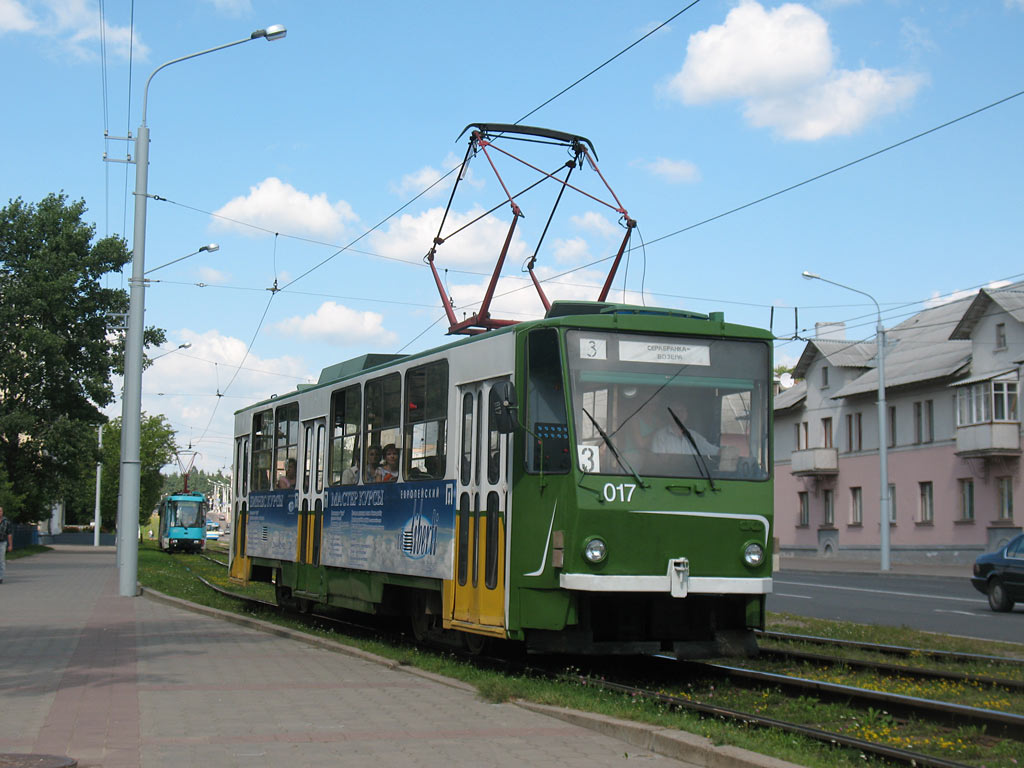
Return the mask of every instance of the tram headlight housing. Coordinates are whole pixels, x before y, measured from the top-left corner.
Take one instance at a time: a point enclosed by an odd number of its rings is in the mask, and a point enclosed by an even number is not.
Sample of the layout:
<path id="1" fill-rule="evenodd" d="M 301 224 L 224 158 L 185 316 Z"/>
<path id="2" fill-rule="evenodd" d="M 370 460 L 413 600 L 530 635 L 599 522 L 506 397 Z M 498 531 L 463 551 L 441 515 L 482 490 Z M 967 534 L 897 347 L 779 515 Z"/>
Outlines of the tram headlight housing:
<path id="1" fill-rule="evenodd" d="M 607 556 L 607 546 L 604 540 L 598 537 L 592 537 L 585 542 L 584 551 L 584 556 L 587 561 L 592 564 L 597 564 L 603 562 Z"/>
<path id="2" fill-rule="evenodd" d="M 763 546 L 757 542 L 751 542 L 745 545 L 743 552 L 743 560 L 746 566 L 755 567 L 760 565 L 764 562 L 765 556 L 765 552 Z"/>

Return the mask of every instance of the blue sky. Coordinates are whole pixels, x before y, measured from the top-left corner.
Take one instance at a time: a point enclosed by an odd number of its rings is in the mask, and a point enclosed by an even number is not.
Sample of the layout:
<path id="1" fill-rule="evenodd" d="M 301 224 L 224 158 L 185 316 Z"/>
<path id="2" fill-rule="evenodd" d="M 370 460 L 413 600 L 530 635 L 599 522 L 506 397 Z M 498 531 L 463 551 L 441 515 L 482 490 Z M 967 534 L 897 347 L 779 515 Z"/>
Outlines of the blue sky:
<path id="1" fill-rule="evenodd" d="M 513 5 L 185 0 L 172 3 L 117 0 L 0 0 L 0 69 L 6 72 L 0 198 L 34 202 L 54 191 L 85 199 L 99 235 L 122 234 L 132 243 L 134 167 L 101 159 L 125 157 L 129 144 L 103 138 L 137 132 L 145 78 L 165 61 L 246 37 L 255 29 L 283 23 L 289 35 L 279 42 L 257 40 L 174 65 L 156 75 L 149 91 L 150 176 L 146 259 L 150 269 L 216 242 L 221 246 L 155 272 L 147 296 L 147 322 L 167 329 L 169 345 L 143 378 L 144 410 L 165 414 L 207 470 L 229 465 L 233 410 L 317 377 L 322 367 L 367 352 L 417 351 L 446 341 L 440 298 L 423 263 L 450 189 L 443 186 L 387 218 L 461 159 L 467 144 L 457 136 L 470 122 L 523 123 L 584 135 L 596 146 L 601 171 L 640 230 L 614 286 L 613 298 L 724 314 L 732 322 L 768 327 L 785 336 L 812 334 L 815 322 L 845 320 L 849 339 L 873 334 L 873 306 L 855 294 L 799 276 L 804 268 L 874 295 L 890 325 L 933 302 L 1023 274 L 1024 96 L 734 214 L 692 226 L 917 135 L 1024 90 L 1024 0 L 941 1 L 825 0 L 791 3 L 702 0 L 615 60 L 525 119 L 521 118 L 686 7 L 687 2 L 520 2 Z M 595 299 L 608 262 L 580 268 L 613 253 L 622 233 L 614 211 L 578 194 L 566 197 L 537 257 L 541 278 L 570 272 L 544 286 L 550 298 Z M 460 316 L 479 300 L 509 220 L 508 205 L 439 248 L 437 261 Z M 521 262 L 532 253 L 556 189 L 547 183 L 521 201 L 524 213 L 498 293 L 524 287 Z M 502 202 L 502 190 L 480 156 L 455 197 L 453 222 Z M 533 291 L 519 290 L 495 301 L 494 315 L 519 319 L 538 317 L 543 308 Z M 554 148 L 504 144 L 526 160 L 551 170 L 566 158 Z M 795 362 L 804 343 L 779 341 L 777 362 Z M 596 174 L 584 169 L 573 177 L 589 192 L 601 191 Z M 513 186 L 534 180 L 509 166 L 500 169 Z M 386 219 L 348 251 L 340 249 Z"/>

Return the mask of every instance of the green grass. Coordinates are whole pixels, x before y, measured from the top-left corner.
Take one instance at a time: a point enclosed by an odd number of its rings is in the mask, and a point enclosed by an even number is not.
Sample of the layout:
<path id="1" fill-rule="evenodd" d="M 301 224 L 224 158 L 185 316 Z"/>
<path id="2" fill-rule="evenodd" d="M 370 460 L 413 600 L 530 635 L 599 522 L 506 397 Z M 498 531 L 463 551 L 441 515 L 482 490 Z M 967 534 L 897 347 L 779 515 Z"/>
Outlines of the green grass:
<path id="1" fill-rule="evenodd" d="M 52 551 L 52 547 L 41 545 L 28 545 L 30 546 L 17 548 L 7 553 L 5 558 L 9 561 L 23 558 L 43 553 L 44 552 Z"/>
<path id="2" fill-rule="evenodd" d="M 569 669 L 564 680 L 505 674 L 482 669 L 444 652 L 435 652 L 374 639 L 354 638 L 315 628 L 276 612 L 248 609 L 234 599 L 213 592 L 195 579 L 197 575 L 233 591 L 273 602 L 273 588 L 265 584 L 252 584 L 244 588 L 229 583 L 227 569 L 196 555 L 167 555 L 145 540 L 139 550 L 139 579 L 146 587 L 200 604 L 251 615 L 273 623 L 335 640 L 422 669 L 474 685 L 483 700 L 498 702 L 518 699 L 592 712 L 700 734 L 716 744 L 729 744 L 813 768 L 852 768 L 866 763 L 859 751 L 829 747 L 801 737 L 696 715 L 643 697 L 624 695 L 574 680 Z M 666 687 L 660 692 L 686 696 L 731 708 L 792 720 L 870 740 L 885 740 L 892 745 L 986 768 L 1019 768 L 1021 743 L 991 739 L 973 729 L 949 729 L 925 723 L 900 724 L 882 709 L 862 712 L 808 698 L 794 699 L 770 692 L 750 691 L 718 683 L 697 683 L 684 690 Z M 770 614 L 768 629 L 862 641 L 999 655 L 1022 654 L 1022 647 L 925 633 L 903 628 L 874 627 L 843 622 L 827 622 L 780 614 Z M 206 553 L 220 559 L 215 544 Z"/>

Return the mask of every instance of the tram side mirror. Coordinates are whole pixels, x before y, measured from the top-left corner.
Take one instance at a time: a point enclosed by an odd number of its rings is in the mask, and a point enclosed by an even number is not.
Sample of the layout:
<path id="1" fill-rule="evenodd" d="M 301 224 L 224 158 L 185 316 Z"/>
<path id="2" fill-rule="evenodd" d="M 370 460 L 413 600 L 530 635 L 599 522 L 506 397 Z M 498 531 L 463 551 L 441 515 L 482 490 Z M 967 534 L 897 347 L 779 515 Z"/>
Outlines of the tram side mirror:
<path id="1" fill-rule="evenodd" d="M 513 433 L 518 423 L 514 412 L 518 409 L 515 388 L 510 381 L 501 381 L 494 385 L 491 399 L 493 410 L 494 422 L 499 433 L 508 434 Z"/>

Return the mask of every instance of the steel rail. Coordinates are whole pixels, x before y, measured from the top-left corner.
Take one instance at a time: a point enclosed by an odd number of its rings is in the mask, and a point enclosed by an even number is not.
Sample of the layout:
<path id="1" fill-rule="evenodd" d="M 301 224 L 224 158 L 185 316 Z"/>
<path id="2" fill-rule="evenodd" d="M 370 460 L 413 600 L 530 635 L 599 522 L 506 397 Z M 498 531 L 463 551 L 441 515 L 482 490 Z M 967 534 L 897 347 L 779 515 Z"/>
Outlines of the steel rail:
<path id="1" fill-rule="evenodd" d="M 953 672 L 874 661 L 831 656 L 807 651 L 768 648 L 760 647 L 759 657 L 782 661 L 789 659 L 814 662 L 830 666 L 844 665 L 853 669 L 875 671 L 903 675 L 920 679 L 939 680 L 973 683 L 1004 688 L 1016 691 L 1024 691 L 1024 680 L 1001 678 L 957 672 Z"/>
<path id="2" fill-rule="evenodd" d="M 792 642 L 802 642 L 867 650 L 894 655 L 916 655 L 945 660 L 1002 663 L 1017 666 L 1024 666 L 1024 658 L 1018 658 L 931 649 L 922 649 L 910 647 L 845 640 L 808 635 L 791 634 L 767 631 L 756 631 L 755 633 L 759 638 Z"/>
<path id="3" fill-rule="evenodd" d="M 680 708 L 715 717 L 732 720 L 800 735 L 827 744 L 860 750 L 864 753 L 885 758 L 919 768 L 969 768 L 965 764 L 869 741 L 812 727 L 743 712 L 630 686 L 582 676 L 576 677 L 586 685 L 636 695 Z"/>
<path id="4" fill-rule="evenodd" d="M 753 687 L 777 687 L 814 695 L 824 700 L 853 703 L 859 706 L 882 706 L 892 714 L 921 717 L 955 726 L 972 725 L 985 728 L 987 732 L 1018 740 L 1024 739 L 1024 715 L 981 708 L 815 680 L 722 665 L 688 661 L 679 661 L 697 672 L 727 678 L 736 683 L 747 684 Z"/>

